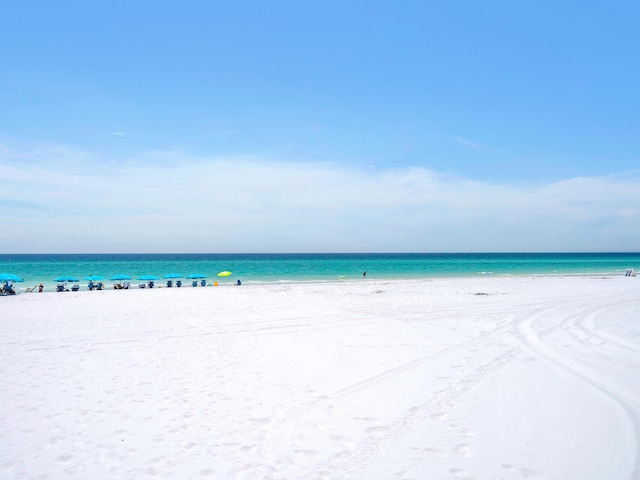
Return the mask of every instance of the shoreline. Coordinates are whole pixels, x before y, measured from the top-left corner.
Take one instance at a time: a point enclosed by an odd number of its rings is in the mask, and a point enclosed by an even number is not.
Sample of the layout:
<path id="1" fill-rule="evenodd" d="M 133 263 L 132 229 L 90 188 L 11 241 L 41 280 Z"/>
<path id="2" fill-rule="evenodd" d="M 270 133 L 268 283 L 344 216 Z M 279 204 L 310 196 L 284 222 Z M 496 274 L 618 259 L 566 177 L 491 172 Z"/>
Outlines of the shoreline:
<path id="1" fill-rule="evenodd" d="M 624 271 L 617 272 L 590 273 L 539 273 L 489 274 L 449 275 L 410 276 L 402 277 L 395 276 L 379 277 L 370 274 L 368 278 L 323 279 L 266 281 L 252 280 L 248 275 L 249 280 L 241 279 L 241 285 L 236 284 L 237 279 L 231 281 L 218 280 L 218 286 L 209 281 L 205 288 L 200 285 L 193 287 L 188 283 L 183 283 L 182 287 L 166 287 L 166 279 L 157 280 L 153 289 L 187 289 L 216 288 L 233 286 L 290 285 L 300 284 L 304 285 L 327 284 L 350 284 L 380 282 L 396 282 L 429 281 L 459 279 L 499 279 L 522 278 L 613 278 L 625 277 L 629 278 Z M 37 286 L 40 282 L 35 283 L 34 291 L 26 292 L 28 282 L 12 283 L 18 295 L 33 293 L 38 293 Z M 42 282 L 44 286 L 44 293 L 71 293 L 71 283 L 69 283 L 67 292 L 55 292 L 57 282 Z M 140 288 L 138 283 L 147 283 L 133 279 L 129 290 L 148 290 L 148 288 Z M 116 290 L 113 285 L 120 282 L 104 281 L 105 285 L 102 291 Z M 86 282 L 78 282 L 80 292 L 88 291 Z M 636 270 L 630 278 L 637 278 Z"/>

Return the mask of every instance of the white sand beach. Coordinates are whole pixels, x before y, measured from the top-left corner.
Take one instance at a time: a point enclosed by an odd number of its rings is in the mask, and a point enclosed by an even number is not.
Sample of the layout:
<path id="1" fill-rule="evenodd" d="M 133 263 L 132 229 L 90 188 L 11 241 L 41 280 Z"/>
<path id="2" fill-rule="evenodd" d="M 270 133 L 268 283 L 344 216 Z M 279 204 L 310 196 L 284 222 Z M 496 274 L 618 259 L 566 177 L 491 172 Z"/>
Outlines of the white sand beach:
<path id="1" fill-rule="evenodd" d="M 252 285 L 196 288 L 30 294 L 0 298 L 0 479 L 385 479 L 640 479 L 640 277 L 517 277 L 298 284 Z"/>

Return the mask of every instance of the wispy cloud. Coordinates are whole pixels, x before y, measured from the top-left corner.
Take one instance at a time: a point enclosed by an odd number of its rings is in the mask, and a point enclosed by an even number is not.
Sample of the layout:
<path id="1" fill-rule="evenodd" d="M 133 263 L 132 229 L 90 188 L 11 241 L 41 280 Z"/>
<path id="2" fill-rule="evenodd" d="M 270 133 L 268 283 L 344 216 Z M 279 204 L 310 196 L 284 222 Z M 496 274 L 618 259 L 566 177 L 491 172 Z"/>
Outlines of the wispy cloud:
<path id="1" fill-rule="evenodd" d="M 107 134 L 117 136 L 125 136 L 125 133 L 123 132 L 119 132 L 116 131 L 112 132 L 107 132 Z"/>
<path id="2" fill-rule="evenodd" d="M 471 149 L 475 151 L 482 152 L 498 151 L 498 149 L 494 148 L 472 140 L 460 136 L 450 137 L 450 140 L 460 145 Z"/>
<path id="3" fill-rule="evenodd" d="M 639 250 L 640 231 L 640 177 L 632 175 L 578 178 L 537 185 L 524 183 L 496 184 L 443 175 L 423 168 L 373 169 L 327 163 L 274 162 L 256 157 L 194 157 L 182 152 L 165 152 L 163 161 L 156 162 L 162 151 L 114 161 L 107 166 L 85 165 L 87 157 L 67 148 L 70 159 L 64 162 L 24 162 L 21 167 L 0 161 L 4 173 L 0 185 L 4 196 L 27 208 L 5 210 L 3 221 L 9 228 L 3 235 L 4 251 L 152 251 L 163 252 L 200 251 L 472 251 Z M 46 215 L 36 209 L 47 208 Z M 12 158 L 22 155 L 13 151 Z"/>

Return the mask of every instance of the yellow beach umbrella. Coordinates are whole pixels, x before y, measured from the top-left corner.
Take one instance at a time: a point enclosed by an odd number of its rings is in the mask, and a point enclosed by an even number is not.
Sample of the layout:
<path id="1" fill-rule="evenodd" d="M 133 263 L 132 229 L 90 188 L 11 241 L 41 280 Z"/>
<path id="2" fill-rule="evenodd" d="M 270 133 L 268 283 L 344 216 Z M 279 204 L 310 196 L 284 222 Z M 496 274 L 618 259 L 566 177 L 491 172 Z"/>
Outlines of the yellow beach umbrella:
<path id="1" fill-rule="evenodd" d="M 223 271 L 217 274 L 218 277 L 227 277 L 233 274 L 229 271 Z"/>

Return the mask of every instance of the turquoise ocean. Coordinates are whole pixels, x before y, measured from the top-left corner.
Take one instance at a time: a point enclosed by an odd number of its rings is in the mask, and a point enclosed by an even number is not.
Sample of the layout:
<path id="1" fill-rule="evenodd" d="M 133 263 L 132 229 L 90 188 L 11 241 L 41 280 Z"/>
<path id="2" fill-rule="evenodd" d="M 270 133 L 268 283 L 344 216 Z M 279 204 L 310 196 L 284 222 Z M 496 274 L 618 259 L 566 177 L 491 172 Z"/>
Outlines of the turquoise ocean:
<path id="1" fill-rule="evenodd" d="M 156 284 L 163 284 L 162 276 L 169 274 L 187 275 L 197 273 L 207 275 L 209 284 L 219 280 L 221 285 L 235 284 L 239 279 L 244 284 L 269 283 L 356 281 L 382 279 L 406 279 L 456 277 L 545 275 L 623 275 L 628 267 L 640 271 L 640 253 L 368 253 L 356 254 L 0 254 L 0 272 L 21 276 L 25 281 L 16 285 L 18 292 L 43 282 L 46 291 L 54 290 L 56 278 L 63 276 L 76 276 L 81 286 L 87 285 L 86 276 L 100 275 L 106 278 L 121 274 L 131 276 L 133 285 L 139 283 L 136 278 L 145 275 L 154 275 L 162 279 Z M 227 278 L 216 276 L 220 271 L 229 271 L 233 274 Z M 183 285 L 191 284 L 183 279 Z M 113 282 L 106 281 L 107 288 Z"/>

